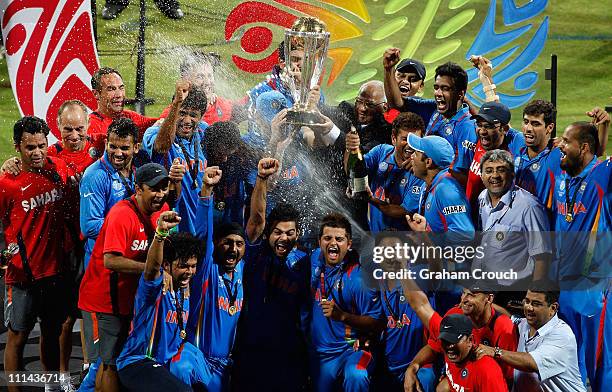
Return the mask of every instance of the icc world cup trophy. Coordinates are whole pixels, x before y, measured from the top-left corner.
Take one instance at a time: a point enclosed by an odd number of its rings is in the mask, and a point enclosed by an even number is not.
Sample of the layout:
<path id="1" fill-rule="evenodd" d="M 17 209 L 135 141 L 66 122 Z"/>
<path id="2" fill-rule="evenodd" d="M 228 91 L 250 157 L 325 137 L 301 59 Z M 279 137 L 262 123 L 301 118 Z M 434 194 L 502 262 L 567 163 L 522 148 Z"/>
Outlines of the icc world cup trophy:
<path id="1" fill-rule="evenodd" d="M 308 17 L 303 17 L 296 20 L 291 29 L 286 29 L 284 44 L 287 71 L 289 75 L 289 88 L 295 103 L 287 114 L 287 123 L 295 125 L 306 125 L 319 123 L 320 116 L 309 107 L 308 100 L 311 89 L 318 84 L 323 73 L 329 43 L 330 35 L 325 29 L 325 24 L 316 18 Z"/>

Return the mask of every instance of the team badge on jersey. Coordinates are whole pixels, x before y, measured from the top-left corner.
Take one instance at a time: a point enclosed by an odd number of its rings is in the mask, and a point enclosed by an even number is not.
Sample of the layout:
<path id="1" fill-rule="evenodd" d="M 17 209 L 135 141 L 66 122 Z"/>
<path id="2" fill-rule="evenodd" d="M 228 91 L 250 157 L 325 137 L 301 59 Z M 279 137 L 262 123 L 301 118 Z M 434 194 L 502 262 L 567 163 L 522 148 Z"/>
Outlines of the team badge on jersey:
<path id="1" fill-rule="evenodd" d="M 468 374 L 468 370 L 464 368 L 461 372 L 461 377 L 463 378 L 467 378 Z"/>
<path id="2" fill-rule="evenodd" d="M 403 186 L 405 186 L 407 182 L 407 180 L 408 179 L 404 178 L 400 181 L 400 185 Z"/>
<path id="3" fill-rule="evenodd" d="M 431 203 L 428 202 L 426 205 L 426 210 L 429 210 L 431 207 Z"/>
<path id="4" fill-rule="evenodd" d="M 452 133 L 452 127 L 451 125 L 447 125 L 444 130 L 445 134 L 447 135 L 451 135 Z"/>
<path id="5" fill-rule="evenodd" d="M 120 181 L 114 180 L 112 186 L 112 187 L 115 191 L 119 191 L 123 189 L 123 186 Z"/>
<path id="6" fill-rule="evenodd" d="M 504 233 L 500 232 L 497 232 L 496 235 L 496 239 L 501 242 L 502 241 L 504 240 Z"/>
<path id="7" fill-rule="evenodd" d="M 537 162 L 532 165 L 531 164 L 530 170 L 533 172 L 535 172 L 539 170 L 540 168 L 539 162 L 538 164 Z"/>
<path id="8" fill-rule="evenodd" d="M 587 184 L 583 182 L 580 187 L 580 189 L 579 189 L 581 193 L 585 191 Z"/>
<path id="9" fill-rule="evenodd" d="M 379 165 L 379 170 L 384 172 L 385 171 L 386 171 L 388 167 L 388 163 L 386 162 L 380 162 Z"/>
<path id="10" fill-rule="evenodd" d="M 95 147 L 91 147 L 88 151 L 89 156 L 94 159 L 97 159 L 98 155 L 98 152 L 96 148 Z"/>

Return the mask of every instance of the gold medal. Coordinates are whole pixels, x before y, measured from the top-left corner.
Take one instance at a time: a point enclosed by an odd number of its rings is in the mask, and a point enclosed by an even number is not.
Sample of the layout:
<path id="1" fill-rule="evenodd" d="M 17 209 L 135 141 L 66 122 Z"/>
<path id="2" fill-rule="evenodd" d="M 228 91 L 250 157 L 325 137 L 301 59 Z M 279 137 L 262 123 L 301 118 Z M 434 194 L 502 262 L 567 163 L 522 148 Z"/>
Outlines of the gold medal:
<path id="1" fill-rule="evenodd" d="M 231 316 L 235 315 L 237 311 L 236 306 L 233 305 L 229 307 L 228 312 L 230 315 Z"/>
<path id="2" fill-rule="evenodd" d="M 218 211 L 224 211 L 225 207 L 225 202 L 221 201 L 217 202 L 215 206 Z"/>
<path id="3" fill-rule="evenodd" d="M 565 217 L 565 220 L 568 222 L 572 222 L 573 218 L 572 214 L 571 213 L 567 213 Z"/>
<path id="4" fill-rule="evenodd" d="M 180 338 L 184 340 L 185 339 L 187 335 L 186 336 L 186 332 L 185 330 L 181 330 L 179 334 Z"/>

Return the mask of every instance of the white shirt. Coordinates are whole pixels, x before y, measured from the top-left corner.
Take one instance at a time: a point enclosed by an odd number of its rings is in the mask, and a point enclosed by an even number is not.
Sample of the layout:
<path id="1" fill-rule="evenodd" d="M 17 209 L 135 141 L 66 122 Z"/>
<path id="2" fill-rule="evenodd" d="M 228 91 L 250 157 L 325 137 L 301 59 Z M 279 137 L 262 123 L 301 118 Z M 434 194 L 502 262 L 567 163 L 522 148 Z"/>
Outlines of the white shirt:
<path id="1" fill-rule="evenodd" d="M 570 327 L 556 315 L 550 320 L 537 330 L 534 336 L 529 338 L 530 327 L 524 317 L 518 325 L 519 333 L 518 352 L 526 352 L 531 355 L 538 367 L 538 372 L 526 372 L 515 370 L 513 391 L 520 392 L 542 391 L 547 392 L 586 392 L 578 369 L 577 346 L 575 337 Z"/>

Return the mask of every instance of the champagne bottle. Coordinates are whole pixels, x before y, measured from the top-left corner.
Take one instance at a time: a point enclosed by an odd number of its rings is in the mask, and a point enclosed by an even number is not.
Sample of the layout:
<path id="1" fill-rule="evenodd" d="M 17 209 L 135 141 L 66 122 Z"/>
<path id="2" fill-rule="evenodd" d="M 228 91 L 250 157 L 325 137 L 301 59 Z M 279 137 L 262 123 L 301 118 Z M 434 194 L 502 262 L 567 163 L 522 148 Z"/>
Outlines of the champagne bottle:
<path id="1" fill-rule="evenodd" d="M 19 253 L 19 248 L 18 244 L 14 243 L 10 243 L 6 249 L 0 252 L 0 278 L 3 277 L 13 256 Z"/>
<path id="2" fill-rule="evenodd" d="M 365 162 L 362 154 L 360 148 L 351 151 L 348 158 L 349 184 L 351 191 L 351 197 L 356 200 L 361 201 L 365 201 L 369 200 L 369 195 L 367 190 L 368 182 L 368 177 Z M 351 133 L 357 133 L 354 127 L 351 127 Z"/>

